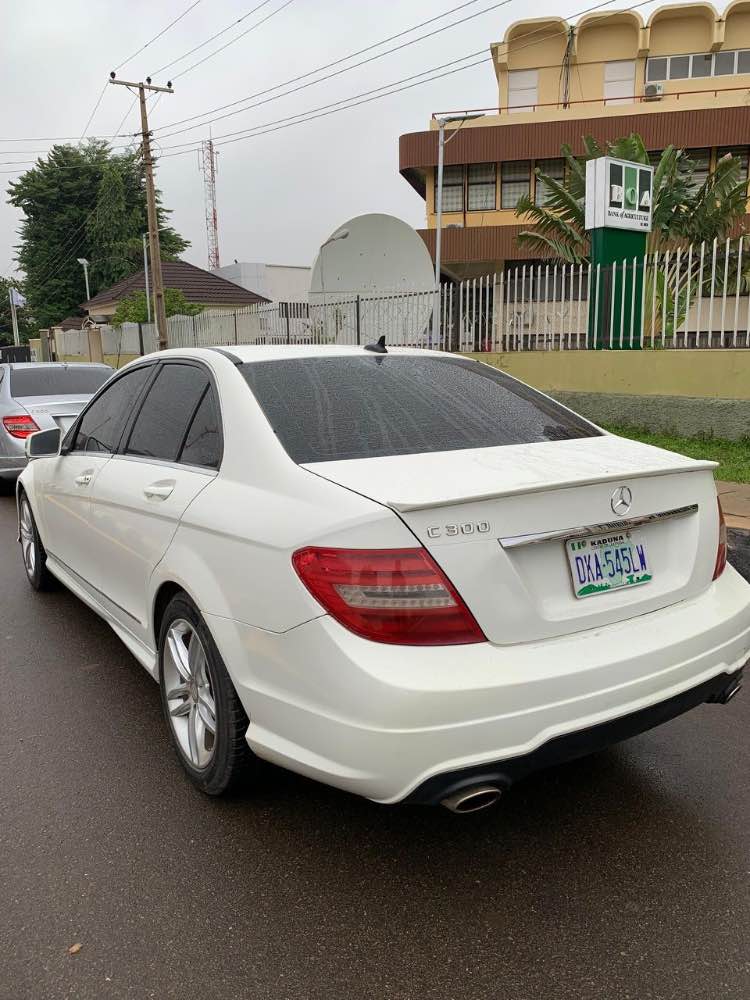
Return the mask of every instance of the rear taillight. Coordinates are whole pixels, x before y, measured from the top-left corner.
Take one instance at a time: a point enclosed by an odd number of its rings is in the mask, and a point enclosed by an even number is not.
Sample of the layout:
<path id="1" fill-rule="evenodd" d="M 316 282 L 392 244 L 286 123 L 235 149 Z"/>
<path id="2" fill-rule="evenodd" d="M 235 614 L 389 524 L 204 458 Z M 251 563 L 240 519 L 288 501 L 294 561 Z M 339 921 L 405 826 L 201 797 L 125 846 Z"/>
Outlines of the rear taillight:
<path id="1" fill-rule="evenodd" d="M 31 434 L 36 432 L 40 429 L 31 416 L 27 414 L 8 416 L 2 418 L 3 425 L 6 431 L 12 436 L 16 438 L 25 439 Z"/>
<path id="2" fill-rule="evenodd" d="M 486 638 L 474 618 L 453 586 L 424 548 L 366 550 L 307 547 L 294 553 L 292 560 L 299 577 L 318 602 L 342 625 L 359 635 L 377 642 L 408 645 L 445 645 L 484 642 Z"/>
<path id="3" fill-rule="evenodd" d="M 717 497 L 718 510 L 719 514 L 719 531 L 717 553 L 713 577 L 715 581 L 723 572 L 727 563 L 727 527 L 720 499 Z"/>

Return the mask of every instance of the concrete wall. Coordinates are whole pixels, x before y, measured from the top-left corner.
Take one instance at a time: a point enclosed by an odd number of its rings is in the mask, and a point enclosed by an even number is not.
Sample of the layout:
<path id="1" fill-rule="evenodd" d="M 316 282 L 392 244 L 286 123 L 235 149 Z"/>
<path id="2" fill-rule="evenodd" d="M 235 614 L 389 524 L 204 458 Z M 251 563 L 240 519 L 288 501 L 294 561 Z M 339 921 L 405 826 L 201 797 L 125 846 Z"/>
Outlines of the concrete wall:
<path id="1" fill-rule="evenodd" d="M 750 350 L 563 351 L 473 354 L 468 356 L 495 366 L 551 395 L 599 423 L 617 423 L 663 431 L 672 431 L 690 436 L 707 434 L 732 440 L 750 438 Z"/>

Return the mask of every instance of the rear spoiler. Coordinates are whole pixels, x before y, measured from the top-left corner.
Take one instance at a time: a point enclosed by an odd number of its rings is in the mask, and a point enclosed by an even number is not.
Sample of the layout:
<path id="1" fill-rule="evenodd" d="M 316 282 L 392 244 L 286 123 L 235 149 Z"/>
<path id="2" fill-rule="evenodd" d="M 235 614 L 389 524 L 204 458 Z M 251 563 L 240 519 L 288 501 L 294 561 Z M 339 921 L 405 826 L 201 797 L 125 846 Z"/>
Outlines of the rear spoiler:
<path id="1" fill-rule="evenodd" d="M 399 500 L 385 501 L 385 505 L 398 512 L 402 513 L 448 507 L 468 503 L 579 487 L 585 485 L 637 479 L 699 471 L 710 471 L 717 467 L 719 463 L 706 460 L 690 460 L 689 464 L 662 469 L 654 469 L 639 471 L 604 473 L 598 476 L 588 476 L 584 478 L 550 481 L 542 483 L 524 484 L 493 492 L 468 494 L 441 501 L 413 502 Z"/>

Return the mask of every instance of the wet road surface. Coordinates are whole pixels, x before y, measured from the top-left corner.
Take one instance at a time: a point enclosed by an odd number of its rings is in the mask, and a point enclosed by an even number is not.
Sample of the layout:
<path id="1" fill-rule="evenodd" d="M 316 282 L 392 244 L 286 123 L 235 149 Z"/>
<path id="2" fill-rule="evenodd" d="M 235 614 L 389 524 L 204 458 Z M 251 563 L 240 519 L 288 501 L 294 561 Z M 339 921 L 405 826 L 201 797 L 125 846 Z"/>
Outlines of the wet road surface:
<path id="1" fill-rule="evenodd" d="M 216 998 L 220 1000 L 370 998 L 469 1000 L 746 1000 L 750 995 L 750 787 L 748 776 L 750 696 L 746 691 L 727 707 L 705 706 L 627 744 L 533 777 L 518 786 L 494 809 L 466 818 L 438 810 L 377 806 L 274 769 L 258 792 L 220 801 L 204 799 L 184 778 L 168 744 L 156 686 L 104 624 L 65 590 L 35 596 L 27 586 L 15 543 L 13 501 L 4 496 L 0 508 L 0 999 Z M 750 576 L 750 538 L 734 537 L 733 557 Z"/>

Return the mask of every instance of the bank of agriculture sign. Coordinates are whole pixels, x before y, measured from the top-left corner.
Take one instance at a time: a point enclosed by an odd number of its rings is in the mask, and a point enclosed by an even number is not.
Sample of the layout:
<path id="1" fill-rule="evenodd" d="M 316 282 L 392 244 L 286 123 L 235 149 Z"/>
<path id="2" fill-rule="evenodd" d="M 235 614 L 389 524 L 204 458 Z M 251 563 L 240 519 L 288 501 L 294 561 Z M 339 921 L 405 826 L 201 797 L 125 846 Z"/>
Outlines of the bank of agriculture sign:
<path id="1" fill-rule="evenodd" d="M 586 162 L 586 190 L 585 225 L 587 229 L 614 228 L 647 232 L 651 231 L 652 209 L 653 167 L 607 157 L 602 157 Z"/>

